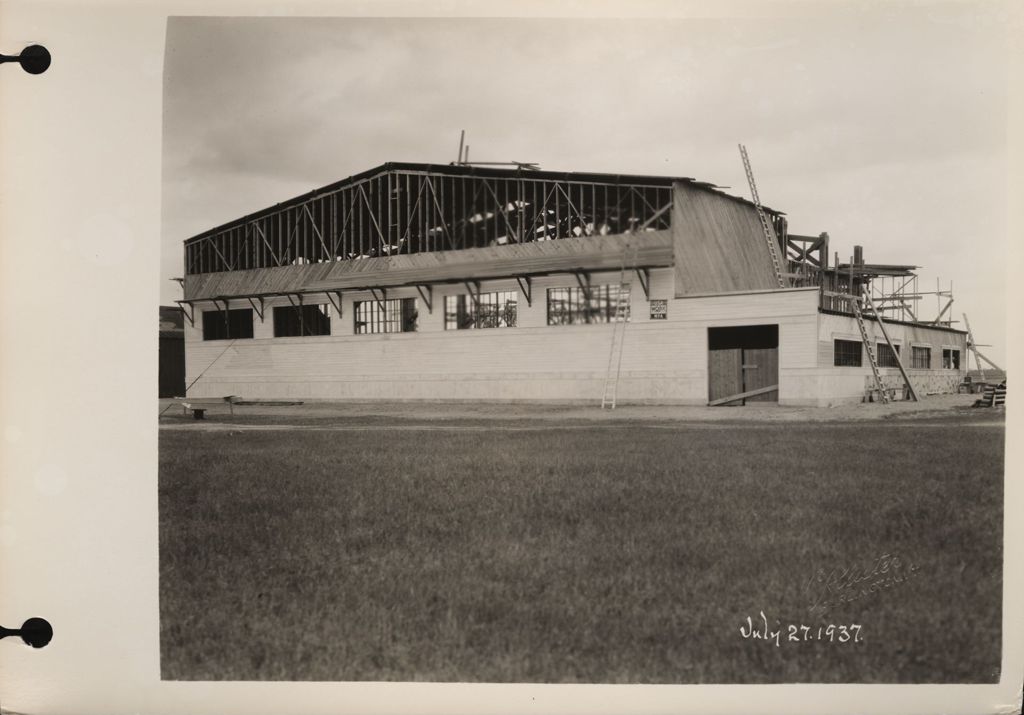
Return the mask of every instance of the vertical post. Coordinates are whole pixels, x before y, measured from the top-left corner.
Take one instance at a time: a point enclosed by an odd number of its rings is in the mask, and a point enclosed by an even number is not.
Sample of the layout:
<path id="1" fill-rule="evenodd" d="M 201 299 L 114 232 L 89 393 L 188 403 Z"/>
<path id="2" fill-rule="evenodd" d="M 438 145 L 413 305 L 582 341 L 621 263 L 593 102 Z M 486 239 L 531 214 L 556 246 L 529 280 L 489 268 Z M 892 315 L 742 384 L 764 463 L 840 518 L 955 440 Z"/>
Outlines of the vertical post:
<path id="1" fill-rule="evenodd" d="M 560 231 L 560 202 L 561 204 L 560 195 L 560 187 L 556 180 L 553 194 L 555 201 L 555 238 L 561 238 Z"/>
<path id="2" fill-rule="evenodd" d="M 390 170 L 387 174 L 386 220 L 387 222 L 387 229 L 385 233 L 386 236 L 387 252 L 390 257 L 392 247 L 392 204 L 394 200 L 392 177 Z"/>

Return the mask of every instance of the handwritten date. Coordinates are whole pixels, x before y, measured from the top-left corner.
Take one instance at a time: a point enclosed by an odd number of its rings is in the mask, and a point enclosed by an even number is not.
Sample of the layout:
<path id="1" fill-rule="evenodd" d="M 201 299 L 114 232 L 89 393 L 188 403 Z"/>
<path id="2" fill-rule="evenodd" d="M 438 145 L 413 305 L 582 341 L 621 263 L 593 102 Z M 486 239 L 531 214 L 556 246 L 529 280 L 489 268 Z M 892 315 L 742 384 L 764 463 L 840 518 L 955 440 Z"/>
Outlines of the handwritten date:
<path id="1" fill-rule="evenodd" d="M 844 644 L 865 642 L 862 636 L 862 625 L 853 623 L 849 624 L 828 624 L 813 626 L 801 624 L 782 624 L 776 619 L 775 628 L 771 628 L 765 614 L 761 610 L 760 619 L 756 620 L 747 615 L 746 623 L 740 626 L 740 633 L 743 638 L 753 640 L 762 640 L 773 643 L 778 648 L 784 643 L 797 643 L 819 641 Z"/>

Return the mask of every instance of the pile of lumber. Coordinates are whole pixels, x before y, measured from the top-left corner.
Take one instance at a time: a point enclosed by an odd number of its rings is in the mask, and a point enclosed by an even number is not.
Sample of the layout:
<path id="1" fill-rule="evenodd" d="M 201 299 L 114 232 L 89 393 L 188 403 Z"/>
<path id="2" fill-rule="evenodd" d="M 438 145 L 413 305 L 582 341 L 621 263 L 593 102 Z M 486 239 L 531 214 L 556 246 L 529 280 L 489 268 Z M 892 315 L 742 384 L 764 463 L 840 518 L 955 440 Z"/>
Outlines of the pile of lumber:
<path id="1" fill-rule="evenodd" d="M 982 397 L 974 403 L 974 407 L 1001 407 L 1005 406 L 1006 394 L 1006 385 L 1003 383 L 998 385 L 986 385 Z"/>

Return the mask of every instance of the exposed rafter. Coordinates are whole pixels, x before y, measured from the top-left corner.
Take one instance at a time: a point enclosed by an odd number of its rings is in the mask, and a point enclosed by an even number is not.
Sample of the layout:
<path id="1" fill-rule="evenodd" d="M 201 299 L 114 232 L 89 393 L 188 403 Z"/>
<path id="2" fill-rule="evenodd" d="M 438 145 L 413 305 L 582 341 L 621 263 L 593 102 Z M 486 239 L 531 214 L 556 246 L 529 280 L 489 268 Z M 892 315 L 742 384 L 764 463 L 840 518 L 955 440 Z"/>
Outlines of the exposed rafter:
<path id="1" fill-rule="evenodd" d="M 186 241 L 185 270 L 187 275 L 355 260 L 480 247 L 505 243 L 521 244 L 587 236 L 667 229 L 671 224 L 672 184 L 679 181 L 722 195 L 715 186 L 684 177 L 629 176 L 501 169 L 462 165 L 389 164 L 213 229 Z M 765 210 L 771 223 L 782 221 L 781 213 Z M 728 199 L 748 204 L 747 200 L 732 196 Z"/>

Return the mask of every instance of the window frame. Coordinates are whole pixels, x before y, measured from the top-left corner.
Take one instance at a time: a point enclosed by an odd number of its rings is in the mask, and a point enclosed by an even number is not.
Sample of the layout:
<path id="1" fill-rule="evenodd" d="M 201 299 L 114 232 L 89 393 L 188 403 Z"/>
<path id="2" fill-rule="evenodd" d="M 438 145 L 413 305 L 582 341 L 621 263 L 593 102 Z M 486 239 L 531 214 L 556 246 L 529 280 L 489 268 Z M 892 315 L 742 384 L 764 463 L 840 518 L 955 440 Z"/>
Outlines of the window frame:
<path id="1" fill-rule="evenodd" d="M 900 366 L 902 357 L 901 352 L 901 345 L 898 343 L 894 344 L 894 351 L 886 341 L 876 341 L 876 363 L 879 368 L 897 368 Z M 889 352 L 890 350 L 893 354 L 890 365 Z"/>
<path id="2" fill-rule="evenodd" d="M 254 339 L 254 333 L 253 308 L 229 308 L 224 310 L 218 309 L 202 311 L 202 341 L 207 342 L 223 340 Z M 219 322 L 222 326 L 224 334 L 220 334 L 220 329 L 213 329 Z M 213 317 L 219 314 L 224 315 L 222 323 Z M 248 315 L 248 321 L 240 317 L 243 313 Z M 237 322 L 233 322 L 232 314 L 238 318 Z M 215 332 L 219 334 L 210 335 Z"/>
<path id="3" fill-rule="evenodd" d="M 274 338 L 308 337 L 331 336 L 331 317 L 328 303 L 309 303 L 307 304 L 274 306 L 272 311 L 273 333 Z M 283 319 L 281 316 L 289 312 L 296 312 L 299 332 L 284 332 L 285 328 L 295 324 L 296 318 Z M 315 311 L 320 317 L 311 314 Z M 304 314 L 308 312 L 310 316 Z"/>
<path id="4" fill-rule="evenodd" d="M 610 324 L 616 322 L 615 318 L 616 304 L 621 293 L 626 293 L 627 297 L 624 322 L 631 322 L 631 308 L 632 296 L 630 283 L 608 283 L 590 286 L 589 293 L 579 286 L 560 286 L 546 288 L 546 325 L 555 326 L 594 324 Z M 554 312 L 551 306 L 561 299 L 568 306 L 561 312 Z M 553 298 L 560 294 L 564 294 L 566 298 Z M 567 319 L 553 321 L 555 317 L 562 317 Z M 595 317 L 602 318 L 595 321 Z"/>
<path id="5" fill-rule="evenodd" d="M 863 342 L 860 340 L 853 340 L 842 338 L 833 338 L 833 367 L 863 367 Z M 856 361 L 853 363 L 853 354 L 852 350 L 845 355 L 851 362 L 841 362 L 840 343 L 850 346 L 856 345 Z"/>
<path id="6" fill-rule="evenodd" d="M 405 298 L 388 298 L 382 301 L 372 298 L 353 302 L 353 335 L 374 335 L 418 332 L 418 301 L 414 296 Z M 361 321 L 361 317 L 370 319 Z"/>
<path id="7" fill-rule="evenodd" d="M 932 349 L 932 345 L 918 344 L 911 344 L 911 369 L 931 369 Z M 922 350 L 925 356 L 924 365 L 919 364 Z"/>
<path id="8" fill-rule="evenodd" d="M 469 293 L 452 294 L 444 296 L 444 330 L 454 330 L 502 328 L 516 327 L 518 323 L 518 291 L 512 290 L 480 292 L 475 301 Z M 493 314 L 488 314 L 491 308 L 495 309 Z M 487 321 L 496 324 L 483 324 Z"/>

